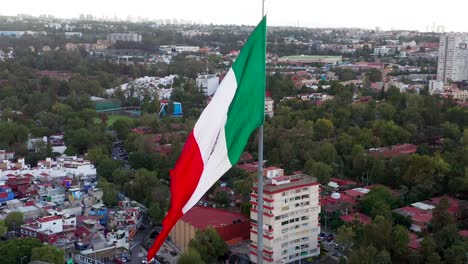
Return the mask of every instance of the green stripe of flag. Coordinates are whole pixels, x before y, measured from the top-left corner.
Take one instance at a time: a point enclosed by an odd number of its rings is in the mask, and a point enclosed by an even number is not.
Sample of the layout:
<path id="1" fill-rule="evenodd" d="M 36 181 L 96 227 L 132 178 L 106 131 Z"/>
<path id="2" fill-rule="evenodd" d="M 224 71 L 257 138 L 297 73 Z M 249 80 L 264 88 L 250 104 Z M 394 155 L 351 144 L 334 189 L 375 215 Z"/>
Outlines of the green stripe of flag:
<path id="1" fill-rule="evenodd" d="M 264 122 L 265 78 L 266 46 L 266 15 L 254 30 L 244 46 L 232 67 L 236 77 L 237 83 L 237 88 L 236 93 L 229 107 L 225 128 L 226 142 L 230 163 L 234 165 L 239 159 L 247 143 L 250 134 Z"/>

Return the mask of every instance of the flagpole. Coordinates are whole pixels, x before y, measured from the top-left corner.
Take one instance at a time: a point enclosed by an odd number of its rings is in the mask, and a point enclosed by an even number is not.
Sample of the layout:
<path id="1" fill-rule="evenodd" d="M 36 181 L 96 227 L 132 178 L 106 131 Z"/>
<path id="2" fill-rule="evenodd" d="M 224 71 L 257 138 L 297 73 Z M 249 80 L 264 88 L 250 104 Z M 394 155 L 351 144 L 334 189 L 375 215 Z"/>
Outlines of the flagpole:
<path id="1" fill-rule="evenodd" d="M 263 202 L 264 204 L 263 197 L 263 160 L 264 162 L 263 153 L 263 125 L 260 125 L 258 132 L 258 164 L 257 187 L 258 195 L 257 226 L 258 230 L 257 235 L 257 264 L 263 264 Z M 265 14 L 264 11 L 265 0 L 261 0 L 262 2 L 262 20 Z M 266 54 L 266 35 L 265 37 L 265 56 Z M 266 82 L 266 66 L 265 68 L 265 84 Z"/>

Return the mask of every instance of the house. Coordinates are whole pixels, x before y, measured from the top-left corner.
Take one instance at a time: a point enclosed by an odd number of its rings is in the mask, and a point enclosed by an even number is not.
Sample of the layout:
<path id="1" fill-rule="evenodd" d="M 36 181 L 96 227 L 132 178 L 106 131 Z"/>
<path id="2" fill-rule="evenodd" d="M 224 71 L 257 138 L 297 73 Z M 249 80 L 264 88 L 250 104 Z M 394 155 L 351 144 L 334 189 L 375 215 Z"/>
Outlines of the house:
<path id="1" fill-rule="evenodd" d="M 405 207 L 394 209 L 393 212 L 409 217 L 411 219 L 411 223 L 410 230 L 417 232 L 421 232 L 425 230 L 427 227 L 429 223 L 432 218 L 432 213 L 433 212 L 424 210 L 418 207 L 410 206 L 405 206 Z"/>
<path id="2" fill-rule="evenodd" d="M 37 238 L 41 241 L 46 243 L 53 244 L 66 240 L 67 241 L 73 240 L 76 228 L 76 216 L 72 215 L 53 215 L 39 218 L 31 221 L 21 226 L 21 237 L 33 237 Z"/>
<path id="3" fill-rule="evenodd" d="M 343 189 L 348 189 L 349 187 L 356 186 L 357 184 L 357 182 L 351 180 L 345 179 L 335 178 L 337 177 L 332 177 L 330 180 L 330 182 L 328 184 L 330 187 L 338 189 L 338 188 Z M 335 186 L 337 187 L 334 187 Z"/>
<path id="4" fill-rule="evenodd" d="M 356 212 L 357 201 L 355 197 L 350 196 L 345 193 L 343 193 L 333 192 L 333 193 L 329 195 L 323 196 L 321 200 L 322 210 L 323 211 L 327 213 L 332 213 L 336 211 L 340 211 L 340 212 L 345 215 Z"/>

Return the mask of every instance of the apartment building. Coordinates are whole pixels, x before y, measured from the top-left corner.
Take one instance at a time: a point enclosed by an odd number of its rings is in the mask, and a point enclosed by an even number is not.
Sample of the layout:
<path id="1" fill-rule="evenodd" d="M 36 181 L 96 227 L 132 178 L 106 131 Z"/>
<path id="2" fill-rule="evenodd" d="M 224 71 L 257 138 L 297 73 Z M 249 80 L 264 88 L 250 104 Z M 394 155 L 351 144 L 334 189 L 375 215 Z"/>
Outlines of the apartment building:
<path id="1" fill-rule="evenodd" d="M 142 40 L 142 36 L 136 33 L 112 33 L 107 35 L 107 42 L 108 40 L 111 44 L 115 44 L 117 41 L 130 42 L 141 42 Z"/>
<path id="2" fill-rule="evenodd" d="M 310 176 L 302 174 L 287 176 L 283 176 L 283 171 L 279 168 L 274 174 L 270 168 L 264 182 L 264 201 L 263 224 L 263 234 L 264 240 L 263 255 L 264 263 L 300 263 L 300 261 L 310 257 L 319 255 L 320 251 L 318 240 L 318 235 L 320 232 L 319 215 L 320 211 L 319 190 L 319 184 L 316 179 Z M 251 241 L 250 248 L 250 260 L 257 264 L 257 235 L 259 231 L 257 224 L 258 196 L 257 190 L 257 183 L 255 183 L 251 197 L 251 224 L 250 237 Z"/>
<path id="3" fill-rule="evenodd" d="M 468 80 L 468 34 L 464 33 L 455 33 L 441 36 L 439 45 L 438 58 L 437 80 L 445 83 L 449 81 L 457 82 L 464 81 Z"/>

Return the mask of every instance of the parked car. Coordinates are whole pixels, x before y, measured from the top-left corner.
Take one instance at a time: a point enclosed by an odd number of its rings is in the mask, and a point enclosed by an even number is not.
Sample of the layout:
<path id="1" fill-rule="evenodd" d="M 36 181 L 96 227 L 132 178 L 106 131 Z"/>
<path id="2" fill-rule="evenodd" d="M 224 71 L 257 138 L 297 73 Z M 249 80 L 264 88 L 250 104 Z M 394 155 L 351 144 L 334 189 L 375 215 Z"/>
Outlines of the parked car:
<path id="1" fill-rule="evenodd" d="M 329 234 L 327 238 L 328 243 L 329 242 L 333 241 L 334 237 L 333 234 Z"/>

